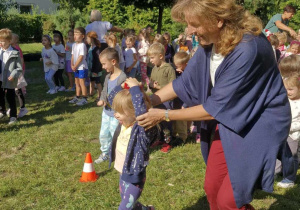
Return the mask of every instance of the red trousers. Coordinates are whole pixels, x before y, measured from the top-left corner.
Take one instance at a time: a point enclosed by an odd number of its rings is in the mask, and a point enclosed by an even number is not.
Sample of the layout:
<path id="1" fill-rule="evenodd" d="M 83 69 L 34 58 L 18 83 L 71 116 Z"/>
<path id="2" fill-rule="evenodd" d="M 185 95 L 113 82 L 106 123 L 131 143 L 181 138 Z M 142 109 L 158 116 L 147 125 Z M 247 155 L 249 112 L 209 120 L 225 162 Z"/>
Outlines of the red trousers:
<path id="1" fill-rule="evenodd" d="M 204 187 L 211 210 L 235 210 L 240 209 L 244 210 L 251 209 L 255 209 L 251 205 L 247 204 L 241 208 L 237 208 L 234 197 L 230 179 L 226 162 L 222 145 L 219 134 L 219 131 L 217 127 L 215 134 L 214 140 L 211 146 L 208 159 Z"/>

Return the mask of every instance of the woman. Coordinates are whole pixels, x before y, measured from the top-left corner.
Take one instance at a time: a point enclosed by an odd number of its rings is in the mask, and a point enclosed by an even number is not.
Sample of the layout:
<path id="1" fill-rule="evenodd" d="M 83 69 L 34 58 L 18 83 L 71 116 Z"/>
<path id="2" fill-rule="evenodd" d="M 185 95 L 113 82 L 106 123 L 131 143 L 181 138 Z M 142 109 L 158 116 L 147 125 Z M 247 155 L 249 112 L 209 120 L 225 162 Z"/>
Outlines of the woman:
<path id="1" fill-rule="evenodd" d="M 186 22 L 189 28 L 189 33 L 195 33 L 199 38 L 200 46 L 186 68 L 182 76 L 154 94 L 152 98 L 153 106 L 178 97 L 190 108 L 178 110 L 168 110 L 152 109 L 147 113 L 137 118 L 139 124 L 146 128 L 150 127 L 164 120 L 201 121 L 201 147 L 203 156 L 207 166 L 204 186 L 211 209 L 253 209 L 250 204 L 255 186 L 271 193 L 273 189 L 275 163 L 278 152 L 286 148 L 286 141 L 289 131 L 291 117 L 289 104 L 279 71 L 274 57 L 272 48 L 265 36 L 261 34 L 262 26 L 260 20 L 246 11 L 233 0 L 179 0 L 172 9 L 172 18 L 178 21 Z M 210 143 L 210 135 L 215 131 L 214 139 Z M 287 158 L 287 162 L 292 160 Z"/>
<path id="2" fill-rule="evenodd" d="M 267 24 L 264 29 L 264 34 L 266 30 L 270 31 L 271 33 L 275 33 L 284 31 L 289 32 L 292 37 L 296 38 L 297 34 L 292 28 L 288 26 L 289 22 L 289 20 L 293 17 L 296 12 L 296 10 L 293 6 L 289 5 L 287 5 L 284 9 L 284 10 L 283 14 L 277 14 L 272 17 Z"/>
<path id="3" fill-rule="evenodd" d="M 108 31 L 116 32 L 120 32 L 123 33 L 123 29 L 121 29 L 115 26 L 111 26 L 113 25 L 111 23 L 106 21 L 102 21 L 102 16 L 100 11 L 98 10 L 92 10 L 90 18 L 91 23 L 86 26 L 85 31 L 86 29 L 86 34 L 91 31 L 95 31 L 97 33 L 99 41 L 102 43 L 101 48 L 102 50 L 109 46 L 107 45 L 104 37 Z"/>

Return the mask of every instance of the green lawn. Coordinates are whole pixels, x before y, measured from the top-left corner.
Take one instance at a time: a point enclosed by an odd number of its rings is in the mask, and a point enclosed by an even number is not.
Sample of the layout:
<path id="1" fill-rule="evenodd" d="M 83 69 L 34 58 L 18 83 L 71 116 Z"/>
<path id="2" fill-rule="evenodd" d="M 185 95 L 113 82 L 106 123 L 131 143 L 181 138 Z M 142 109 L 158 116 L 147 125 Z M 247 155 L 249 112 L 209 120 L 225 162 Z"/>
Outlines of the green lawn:
<path id="1" fill-rule="evenodd" d="M 113 169 L 108 170 L 108 163 L 94 166 L 100 178 L 94 183 L 83 183 L 79 182 L 84 162 L 86 152 L 90 152 L 95 159 L 99 154 L 99 145 L 98 138 L 101 121 L 101 108 L 96 107 L 94 100 L 90 99 L 88 105 L 81 107 L 74 106 L 68 103 L 74 93 L 61 93 L 54 95 L 44 94 L 47 90 L 41 62 L 26 63 L 26 77 L 29 83 L 26 99 L 30 113 L 13 126 L 7 126 L 8 118 L 0 120 L 0 209 L 117 209 L 120 199 L 118 188 L 119 174 Z M 177 209 L 193 210 L 208 209 L 208 205 L 203 188 L 203 184 L 205 173 L 205 165 L 200 153 L 200 145 L 193 143 L 189 143 L 183 146 L 175 148 L 169 154 L 164 154 L 159 151 L 152 151 L 150 164 L 147 170 L 147 181 L 140 201 L 145 204 L 152 204 L 159 210 Z M 298 171 L 297 187 L 287 190 L 275 188 L 274 194 L 269 194 L 258 190 L 255 195 L 255 199 L 252 203 L 256 209 L 293 210 L 300 210 L 300 171 Z"/>
<path id="2" fill-rule="evenodd" d="M 43 46 L 41 43 L 26 43 L 24 44 L 20 44 L 20 48 L 22 49 L 23 54 L 34 53 L 41 53 Z"/>

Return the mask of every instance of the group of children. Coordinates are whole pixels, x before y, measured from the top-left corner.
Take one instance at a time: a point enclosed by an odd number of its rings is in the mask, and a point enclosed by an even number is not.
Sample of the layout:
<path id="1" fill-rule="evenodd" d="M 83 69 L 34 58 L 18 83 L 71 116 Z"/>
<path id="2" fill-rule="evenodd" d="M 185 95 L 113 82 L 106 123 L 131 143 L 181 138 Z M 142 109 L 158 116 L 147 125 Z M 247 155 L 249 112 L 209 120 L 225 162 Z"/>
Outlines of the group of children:
<path id="1" fill-rule="evenodd" d="M 22 51 L 18 45 L 19 38 L 17 34 L 13 34 L 9 29 L 5 28 L 0 30 L 0 118 L 5 118 L 3 117 L 9 116 L 9 124 L 14 124 L 17 120 L 17 118 L 20 118 L 26 115 L 28 111 L 25 106 L 25 100 L 26 88 L 27 84 L 24 78 L 25 66 Z M 15 97 L 17 96 L 19 100 L 20 110 L 17 116 L 17 107 Z M 9 109 L 6 109 L 5 98 L 9 105 Z"/>
<path id="2" fill-rule="evenodd" d="M 277 160 L 276 165 L 275 171 L 276 175 L 283 174 L 283 180 L 276 185 L 283 188 L 293 187 L 296 177 L 297 171 L 299 167 L 300 159 L 300 149 L 299 145 L 300 135 L 300 71 L 300 29 L 298 35 L 295 39 L 291 39 L 285 32 L 272 34 L 266 31 L 267 37 L 273 47 L 274 53 L 275 58 L 278 63 L 280 72 L 283 80 L 284 85 L 287 91 L 287 95 L 290 103 L 292 118 L 291 126 L 289 135 L 287 139 L 287 143 L 292 153 L 293 159 L 293 163 L 291 167 L 288 162 L 284 161 Z"/>

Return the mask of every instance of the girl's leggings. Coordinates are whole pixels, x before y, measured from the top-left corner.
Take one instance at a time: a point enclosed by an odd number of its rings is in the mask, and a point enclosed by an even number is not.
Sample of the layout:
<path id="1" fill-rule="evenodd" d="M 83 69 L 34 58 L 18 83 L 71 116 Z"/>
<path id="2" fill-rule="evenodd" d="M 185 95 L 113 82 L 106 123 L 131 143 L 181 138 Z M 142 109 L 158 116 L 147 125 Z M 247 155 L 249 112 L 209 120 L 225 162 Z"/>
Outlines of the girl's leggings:
<path id="1" fill-rule="evenodd" d="M 55 83 L 53 81 L 53 77 L 55 73 L 56 72 L 52 69 L 51 69 L 47 72 L 45 72 L 45 78 L 46 82 L 50 89 L 50 90 L 54 90 L 55 88 Z"/>
<path id="2" fill-rule="evenodd" d="M 65 86 L 63 77 L 63 73 L 64 69 L 58 69 L 55 73 L 54 75 L 55 85 L 58 86 Z M 60 85 L 59 84 L 60 82 Z"/>
<path id="3" fill-rule="evenodd" d="M 142 81 L 144 85 L 146 83 L 149 87 L 149 78 L 147 74 L 147 63 L 141 62 L 140 63 L 141 71 Z"/>
<path id="4" fill-rule="evenodd" d="M 138 200 L 142 193 L 146 178 L 145 176 L 143 180 L 143 181 L 139 183 L 134 183 L 134 184 L 127 182 L 123 181 L 120 176 L 119 187 L 121 199 L 121 202 L 119 206 L 118 210 L 133 210 L 131 209 L 138 210 L 142 210 L 146 208 L 146 207 L 139 202 L 138 201 Z"/>
<path id="5" fill-rule="evenodd" d="M 19 101 L 20 107 L 20 108 L 24 108 L 25 106 L 25 100 L 24 95 L 22 89 L 15 89 L 15 93 L 17 96 Z"/>

